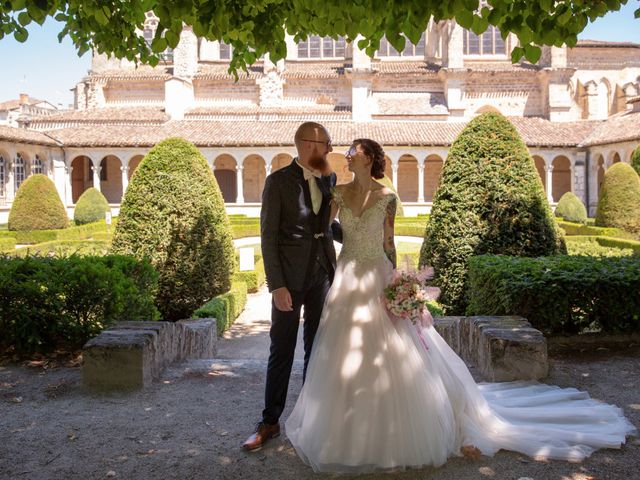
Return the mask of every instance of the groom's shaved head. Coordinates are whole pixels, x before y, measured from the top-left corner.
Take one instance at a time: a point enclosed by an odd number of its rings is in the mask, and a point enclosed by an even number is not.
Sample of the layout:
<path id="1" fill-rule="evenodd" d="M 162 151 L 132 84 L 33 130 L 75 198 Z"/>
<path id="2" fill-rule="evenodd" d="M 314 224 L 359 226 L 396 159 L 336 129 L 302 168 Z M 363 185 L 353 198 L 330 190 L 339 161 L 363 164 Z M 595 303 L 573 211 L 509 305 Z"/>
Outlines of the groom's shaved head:
<path id="1" fill-rule="evenodd" d="M 295 134 L 294 139 L 295 144 L 298 149 L 300 149 L 300 144 L 303 139 L 312 140 L 328 140 L 328 134 L 324 126 L 318 123 L 314 122 L 305 122 L 299 126 Z"/>

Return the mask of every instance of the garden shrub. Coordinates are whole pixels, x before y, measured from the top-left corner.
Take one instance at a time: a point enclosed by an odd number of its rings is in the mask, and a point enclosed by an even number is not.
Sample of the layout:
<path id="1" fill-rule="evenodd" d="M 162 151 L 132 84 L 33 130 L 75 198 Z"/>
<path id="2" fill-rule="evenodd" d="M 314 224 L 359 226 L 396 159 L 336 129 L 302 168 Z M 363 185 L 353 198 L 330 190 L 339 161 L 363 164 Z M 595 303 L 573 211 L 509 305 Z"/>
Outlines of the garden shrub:
<path id="1" fill-rule="evenodd" d="M 587 211 L 585 206 L 577 196 L 571 192 L 567 192 L 560 198 L 555 211 L 555 216 L 560 217 L 567 221 L 582 224 L 586 224 L 587 218 Z"/>
<path id="2" fill-rule="evenodd" d="M 640 257 L 636 256 L 605 258 L 561 255 L 552 257 L 526 258 L 485 255 L 471 258 L 469 262 L 470 298 L 467 315 L 520 315 L 528 319 L 534 328 L 540 329 L 546 334 L 575 334 L 588 330 L 608 332 L 640 332 Z"/>
<path id="3" fill-rule="evenodd" d="M 74 223 L 77 225 L 83 225 L 105 219 L 105 213 L 111 211 L 107 200 L 103 194 L 97 189 L 92 187 L 88 189 L 81 195 L 76 204 L 74 212 Z"/>
<path id="4" fill-rule="evenodd" d="M 16 239 L 12 237 L 0 237 L 0 252 L 12 251 L 15 250 L 16 243 Z"/>
<path id="5" fill-rule="evenodd" d="M 27 178 L 21 185 L 17 192 L 9 214 L 8 230 L 22 231 L 41 230 L 62 229 L 68 227 L 69 221 L 64 206 L 52 180 L 42 174 L 34 174 Z"/>
<path id="6" fill-rule="evenodd" d="M 154 146 L 139 165 L 126 192 L 113 238 L 112 249 L 114 253 L 132 255 L 138 258 L 149 258 L 159 275 L 157 305 L 164 320 L 173 321 L 189 317 L 194 310 L 213 297 L 229 290 L 231 277 L 234 267 L 234 254 L 231 234 L 222 196 L 214 176 L 205 159 L 194 145 L 181 138 L 169 138 Z"/>
<path id="7" fill-rule="evenodd" d="M 262 257 L 259 256 L 255 262 L 254 270 L 250 271 L 240 271 L 235 273 L 233 277 L 233 282 L 244 282 L 247 286 L 248 293 L 255 293 L 265 283 L 266 277 Z"/>
<path id="8" fill-rule="evenodd" d="M 227 292 L 214 298 L 198 309 L 193 313 L 193 317 L 198 318 L 216 318 L 217 330 L 218 335 L 220 335 L 231 326 L 237 317 L 241 314 L 245 307 L 247 300 L 247 286 L 244 282 L 234 281 L 230 290 Z"/>
<path id="9" fill-rule="evenodd" d="M 632 235 L 617 228 L 598 227 L 591 225 L 584 225 L 576 223 L 558 220 L 558 225 L 565 233 L 565 235 L 570 236 L 578 235 L 579 236 L 608 236 L 632 239 Z"/>
<path id="10" fill-rule="evenodd" d="M 504 116 L 494 113 L 485 113 L 472 120 L 453 143 L 444 166 L 425 233 L 420 258 L 420 265 L 432 265 L 435 269 L 434 283 L 441 288 L 442 293 L 439 299 L 448 315 L 464 314 L 467 300 L 465 293 L 468 273 L 467 260 L 474 255 L 493 253 L 517 256 L 543 256 L 567 252 L 562 236 L 555 221 L 531 156 L 515 128 Z"/>
<path id="11" fill-rule="evenodd" d="M 59 258 L 68 257 L 73 255 L 86 256 L 103 256 L 108 254 L 110 250 L 110 242 L 90 240 L 64 240 L 62 241 L 56 240 L 54 241 L 40 243 L 16 250 L 13 254 L 17 256 L 23 257 L 31 255 L 54 256 Z"/>
<path id="12" fill-rule="evenodd" d="M 634 151 L 632 154 L 630 163 L 636 172 L 640 175 L 640 144 Z"/>
<path id="13" fill-rule="evenodd" d="M 631 166 L 625 163 L 619 162 L 610 167 L 607 171 L 602 185 L 596 213 L 596 225 L 603 227 L 616 227 L 631 233 L 636 236 L 640 236 L 640 179 Z"/>
<path id="14" fill-rule="evenodd" d="M 628 256 L 637 254 L 632 245 L 608 246 L 606 244 L 607 237 L 587 236 L 566 237 L 566 243 L 569 256 L 570 255 L 607 256 L 607 257 L 618 256 Z M 638 249 L 638 253 L 640 253 L 640 242 L 635 242 Z M 602 244 L 600 240 L 606 240 Z"/>
<path id="15" fill-rule="evenodd" d="M 115 322 L 125 320 L 155 320 L 159 316 L 154 304 L 157 275 L 148 262 L 120 256 L 51 258 L 34 256 L 20 257 L 0 257 L 0 345 L 4 348 L 12 347 L 18 352 L 50 351 L 56 348 L 80 348 L 87 340 Z"/>

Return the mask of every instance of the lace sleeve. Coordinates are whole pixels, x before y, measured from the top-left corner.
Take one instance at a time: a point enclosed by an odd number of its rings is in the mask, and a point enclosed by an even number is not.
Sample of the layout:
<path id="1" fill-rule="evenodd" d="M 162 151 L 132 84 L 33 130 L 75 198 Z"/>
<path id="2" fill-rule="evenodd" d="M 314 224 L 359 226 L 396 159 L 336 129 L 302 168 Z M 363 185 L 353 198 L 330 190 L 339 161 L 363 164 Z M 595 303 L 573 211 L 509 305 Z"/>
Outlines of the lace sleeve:
<path id="1" fill-rule="evenodd" d="M 332 198 L 339 207 L 342 207 L 344 204 L 344 202 L 341 191 L 336 187 L 335 187 L 331 189 L 331 196 Z"/>

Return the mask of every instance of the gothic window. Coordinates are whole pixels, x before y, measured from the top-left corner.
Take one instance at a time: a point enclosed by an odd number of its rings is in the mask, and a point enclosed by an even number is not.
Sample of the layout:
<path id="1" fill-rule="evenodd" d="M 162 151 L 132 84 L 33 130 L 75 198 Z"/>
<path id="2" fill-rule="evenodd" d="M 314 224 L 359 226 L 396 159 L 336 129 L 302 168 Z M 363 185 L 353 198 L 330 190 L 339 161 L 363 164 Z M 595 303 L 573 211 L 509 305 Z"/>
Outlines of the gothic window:
<path id="1" fill-rule="evenodd" d="M 343 58 L 345 54 L 346 43 L 344 37 L 340 37 L 336 40 L 330 37 L 322 37 L 315 35 L 311 35 L 305 40 L 300 41 L 298 44 L 298 58 Z"/>
<path id="2" fill-rule="evenodd" d="M 146 19 L 144 25 L 143 35 L 146 42 L 150 47 L 157 29 L 159 19 L 151 12 L 146 12 Z M 160 58 L 166 62 L 171 64 L 173 61 L 173 49 L 168 48 L 160 54 Z"/>
<path id="3" fill-rule="evenodd" d="M 14 175 L 15 191 L 17 192 L 20 186 L 25 180 L 25 162 L 20 153 L 18 153 L 15 159 L 13 171 L 14 171 Z"/>
<path id="4" fill-rule="evenodd" d="M 384 36 L 380 41 L 380 47 L 376 54 L 377 57 L 423 57 L 425 53 L 425 34 L 424 31 L 417 45 L 415 45 L 406 39 L 404 51 L 398 52 L 387 40 Z"/>
<path id="5" fill-rule="evenodd" d="M 42 160 L 40 159 L 38 155 L 35 155 L 35 159 L 34 159 L 31 171 L 32 174 L 43 174 L 44 172 L 44 164 Z"/>
<path id="6" fill-rule="evenodd" d="M 232 55 L 232 46 L 228 45 L 222 41 L 221 40 L 219 45 L 220 51 L 219 58 L 222 60 L 230 60 Z"/>
<path id="7" fill-rule="evenodd" d="M 486 31 L 479 35 L 469 30 L 465 30 L 463 36 L 463 47 L 465 55 L 506 55 L 506 47 L 505 42 L 502 38 L 499 30 L 494 26 L 490 26 Z"/>
<path id="8" fill-rule="evenodd" d="M 6 171 L 6 165 L 4 157 L 0 154 L 0 198 L 5 196 L 5 191 Z"/>

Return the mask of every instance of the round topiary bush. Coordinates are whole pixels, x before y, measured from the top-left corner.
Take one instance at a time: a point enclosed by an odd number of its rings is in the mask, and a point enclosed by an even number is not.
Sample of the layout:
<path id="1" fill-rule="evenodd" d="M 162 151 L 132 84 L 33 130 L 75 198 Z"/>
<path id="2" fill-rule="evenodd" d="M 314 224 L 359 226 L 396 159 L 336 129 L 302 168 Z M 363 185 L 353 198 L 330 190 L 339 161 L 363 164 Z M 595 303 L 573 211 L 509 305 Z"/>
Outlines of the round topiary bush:
<path id="1" fill-rule="evenodd" d="M 74 221 L 76 225 L 81 225 L 105 219 L 105 213 L 111 210 L 107 200 L 103 194 L 97 189 L 92 187 L 86 190 L 77 201 L 74 213 Z"/>
<path id="2" fill-rule="evenodd" d="M 640 175 L 640 144 L 634 151 L 632 154 L 631 159 L 631 165 L 638 174 Z"/>
<path id="3" fill-rule="evenodd" d="M 585 206 L 577 196 L 571 192 L 566 192 L 560 199 L 555 210 L 555 214 L 557 217 L 561 217 L 565 220 L 571 222 L 586 224 L 587 220 L 587 211 Z"/>
<path id="4" fill-rule="evenodd" d="M 596 215 L 596 226 L 620 228 L 637 236 L 640 235 L 640 178 L 631 166 L 625 163 L 619 162 L 610 167 L 606 172 L 600 193 Z"/>
<path id="5" fill-rule="evenodd" d="M 34 174 L 27 178 L 21 185 L 17 192 L 9 214 L 8 225 L 8 230 L 25 231 L 39 230 L 62 229 L 68 227 L 69 221 L 66 211 L 53 181 L 43 174 Z"/>
<path id="6" fill-rule="evenodd" d="M 439 300 L 448 314 L 465 314 L 467 303 L 466 289 L 469 257 L 484 254 L 501 254 L 513 256 L 543 256 L 566 252 L 566 247 L 547 200 L 533 160 L 515 128 L 505 117 L 496 113 L 485 113 L 473 119 L 460 134 L 451 147 L 444 167 L 421 248 L 420 265 L 432 265 L 436 271 L 434 281 L 442 290 Z"/>
<path id="7" fill-rule="evenodd" d="M 164 320 L 173 321 L 190 317 L 193 312 L 213 297 L 229 290 L 231 275 L 235 265 L 232 238 L 222 196 L 216 180 L 205 159 L 194 145 L 181 138 L 169 138 L 156 145 L 145 157 L 137 169 L 124 197 L 113 239 L 112 253 L 133 255 L 139 258 L 148 257 L 159 275 L 156 304 Z"/>

